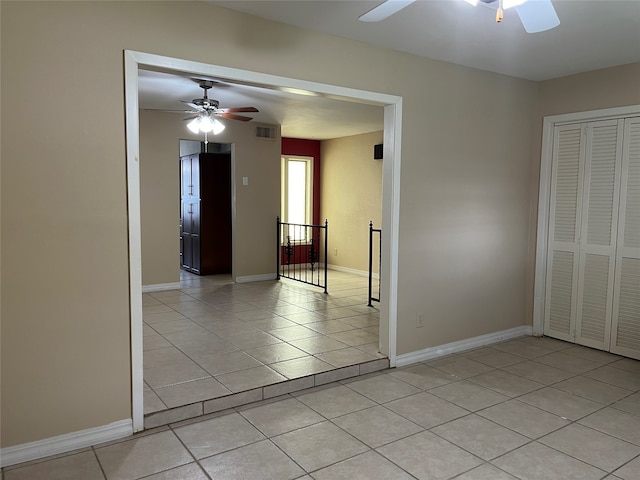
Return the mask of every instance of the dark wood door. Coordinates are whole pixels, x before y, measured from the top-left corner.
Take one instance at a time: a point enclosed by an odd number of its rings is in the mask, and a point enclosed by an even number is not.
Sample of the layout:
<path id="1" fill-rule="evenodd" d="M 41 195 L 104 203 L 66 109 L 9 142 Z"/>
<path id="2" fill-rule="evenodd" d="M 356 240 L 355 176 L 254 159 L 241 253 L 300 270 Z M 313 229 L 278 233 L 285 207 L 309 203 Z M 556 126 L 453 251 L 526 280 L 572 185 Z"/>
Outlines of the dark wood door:
<path id="1" fill-rule="evenodd" d="M 181 186 L 180 249 L 180 264 L 183 269 L 199 274 L 212 274 L 231 273 L 232 232 L 231 205 L 231 153 L 202 153 L 183 157 L 180 161 Z"/>
<path id="2" fill-rule="evenodd" d="M 194 273 L 200 273 L 201 268 L 200 259 L 200 216 L 199 212 L 200 208 L 200 200 L 192 197 L 187 197 L 181 203 L 181 254 L 181 267 L 193 272 Z"/>
<path id="3" fill-rule="evenodd" d="M 181 206 L 180 211 L 180 266 L 184 269 L 196 273 L 200 273 L 199 237 L 200 230 L 199 219 L 199 154 L 182 157 L 180 161 Z"/>
<path id="4" fill-rule="evenodd" d="M 191 260 L 190 222 L 188 216 L 188 210 L 186 207 L 188 203 L 188 198 L 191 188 L 191 157 L 180 157 L 180 217 L 179 221 L 180 225 L 180 267 L 186 270 L 190 270 Z"/>
<path id="5" fill-rule="evenodd" d="M 231 273 L 232 259 L 231 173 L 231 153 L 205 153 L 200 155 L 200 171 L 201 225 L 201 265 L 202 271 L 211 274 Z"/>

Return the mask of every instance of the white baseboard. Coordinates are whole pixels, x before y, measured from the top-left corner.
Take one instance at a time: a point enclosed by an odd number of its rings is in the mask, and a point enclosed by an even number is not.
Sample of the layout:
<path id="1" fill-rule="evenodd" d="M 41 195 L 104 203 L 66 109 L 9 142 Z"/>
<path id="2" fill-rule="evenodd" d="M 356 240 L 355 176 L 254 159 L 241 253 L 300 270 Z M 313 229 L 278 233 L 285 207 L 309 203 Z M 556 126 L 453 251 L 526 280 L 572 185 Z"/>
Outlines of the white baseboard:
<path id="1" fill-rule="evenodd" d="M 236 277 L 236 283 L 246 283 L 264 281 L 272 280 L 276 280 L 277 276 L 276 273 L 271 273 L 269 274 L 265 274 L 255 275 Z"/>
<path id="2" fill-rule="evenodd" d="M 366 277 L 368 277 L 369 273 L 368 271 L 360 270 L 347 267 L 329 264 L 328 269 L 356 275 Z M 376 279 L 380 278 L 378 273 L 373 273 L 372 278 Z"/>
<path id="3" fill-rule="evenodd" d="M 442 345 L 400 355 L 396 356 L 396 366 L 399 367 L 408 365 L 471 349 L 485 346 L 511 339 L 523 336 L 532 335 L 532 326 L 521 326 L 505 330 L 475 337 Z"/>
<path id="4" fill-rule="evenodd" d="M 79 431 L 48 438 L 20 445 L 7 447 L 0 449 L 0 468 L 28 461 L 72 451 L 78 449 L 126 437 L 133 434 L 132 419 L 118 421 L 99 427 Z"/>
<path id="5" fill-rule="evenodd" d="M 179 281 L 174 283 L 154 284 L 148 285 L 142 285 L 142 292 L 145 293 L 164 291 L 171 290 L 178 290 L 182 287 Z"/>

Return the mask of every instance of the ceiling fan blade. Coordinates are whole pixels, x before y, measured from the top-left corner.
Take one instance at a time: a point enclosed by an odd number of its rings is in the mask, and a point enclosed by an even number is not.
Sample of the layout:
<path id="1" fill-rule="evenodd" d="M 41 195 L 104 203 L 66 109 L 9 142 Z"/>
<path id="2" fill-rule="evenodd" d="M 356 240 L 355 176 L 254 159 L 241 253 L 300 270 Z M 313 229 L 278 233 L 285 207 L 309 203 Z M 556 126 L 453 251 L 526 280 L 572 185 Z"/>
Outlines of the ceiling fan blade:
<path id="1" fill-rule="evenodd" d="M 560 22 L 551 0 L 529 0 L 515 7 L 515 9 L 527 33 L 536 33 L 552 29 L 558 26 Z"/>
<path id="2" fill-rule="evenodd" d="M 246 122 L 252 120 L 252 119 L 253 118 L 244 116 L 238 115 L 236 115 L 232 113 L 216 113 L 215 115 L 225 118 L 242 121 Z"/>
<path id="3" fill-rule="evenodd" d="M 217 109 L 217 112 L 224 113 L 229 113 L 250 112 L 259 112 L 258 108 L 252 107 L 233 107 L 229 108 L 225 108 Z"/>
<path id="4" fill-rule="evenodd" d="M 386 1 L 367 12 L 359 17 L 359 21 L 370 22 L 378 22 L 387 18 L 411 4 L 416 0 L 386 0 Z"/>
<path id="5" fill-rule="evenodd" d="M 154 111 L 158 112 L 169 113 L 194 114 L 199 113 L 191 110 L 174 110 L 162 109 L 148 108 L 144 108 L 140 110 L 149 111 Z"/>
<path id="6" fill-rule="evenodd" d="M 187 105 L 193 109 L 196 110 L 201 111 L 199 110 L 204 110 L 202 107 L 195 104 L 191 102 L 186 102 L 188 101 L 181 100 L 181 102 Z"/>
<path id="7" fill-rule="evenodd" d="M 183 121 L 187 121 L 195 119 L 199 117 L 199 115 L 194 115 L 183 119 Z"/>

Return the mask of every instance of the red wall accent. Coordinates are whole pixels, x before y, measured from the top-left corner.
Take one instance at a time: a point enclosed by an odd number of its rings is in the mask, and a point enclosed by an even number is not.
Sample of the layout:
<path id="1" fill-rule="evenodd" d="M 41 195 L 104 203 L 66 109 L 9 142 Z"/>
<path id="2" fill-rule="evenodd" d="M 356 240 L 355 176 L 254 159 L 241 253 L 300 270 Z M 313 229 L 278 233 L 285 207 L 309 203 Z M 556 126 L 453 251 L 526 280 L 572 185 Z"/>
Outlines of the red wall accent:
<path id="1" fill-rule="evenodd" d="M 287 257 L 287 245 L 285 244 L 281 245 L 280 257 L 281 267 L 286 269 L 288 264 L 289 265 L 305 264 L 310 262 L 310 244 L 300 244 L 299 243 L 291 245 L 291 257 Z M 321 251 L 316 250 L 316 257 L 315 261 L 316 265 L 319 261 L 323 261 Z M 323 246 L 318 246 L 316 242 L 316 248 L 323 249 Z M 282 241 L 286 244 L 286 239 Z"/>
<path id="2" fill-rule="evenodd" d="M 283 137 L 281 140 L 281 151 L 282 155 L 296 155 L 309 157 L 313 157 L 314 161 L 313 182 L 313 224 L 317 225 L 321 224 L 320 215 L 320 177 L 321 155 L 321 142 L 317 140 L 300 139 Z"/>

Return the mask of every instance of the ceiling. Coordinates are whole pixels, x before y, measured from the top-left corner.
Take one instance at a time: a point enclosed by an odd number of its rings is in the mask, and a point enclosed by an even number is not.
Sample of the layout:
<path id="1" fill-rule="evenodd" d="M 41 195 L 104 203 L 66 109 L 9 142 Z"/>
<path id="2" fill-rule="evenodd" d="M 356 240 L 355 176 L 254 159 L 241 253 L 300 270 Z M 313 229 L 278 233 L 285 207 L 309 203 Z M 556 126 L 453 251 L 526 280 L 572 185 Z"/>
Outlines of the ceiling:
<path id="1" fill-rule="evenodd" d="M 475 7 L 461 0 L 419 0 L 382 22 L 368 23 L 358 21 L 358 17 L 379 4 L 383 0 L 351 0 L 221 1 L 207 0 L 208 3 L 268 19 L 430 58 L 536 81 L 640 61 L 640 0 L 552 0 L 561 22 L 556 29 L 534 34 L 526 34 L 515 11 L 507 10 L 501 24 L 495 22 L 495 10 L 483 4 Z M 240 84 L 213 78 L 219 82 L 208 95 L 220 101 L 220 107 L 255 106 L 261 111 L 250 115 L 258 122 L 281 124 L 283 136 L 295 138 L 330 139 L 383 129 L 383 107 L 318 96 L 308 96 L 261 86 Z M 189 101 L 202 95 L 202 89 L 187 75 L 177 72 L 142 70 L 139 75 L 140 108 L 179 110 L 185 107 L 181 100 Z"/>
<path id="2" fill-rule="evenodd" d="M 354 0 L 218 1 L 210 0 L 209 3 L 271 20 L 422 56 L 535 81 L 544 80 L 581 72 L 640 61 L 640 0 L 552 0 L 561 22 L 559 26 L 546 32 L 527 35 L 514 9 L 505 10 L 504 20 L 498 25 L 495 21 L 495 8 L 481 3 L 475 7 L 462 0 L 419 0 L 381 22 L 369 23 L 358 21 L 359 16 L 380 4 L 383 0 Z"/>
<path id="3" fill-rule="evenodd" d="M 197 76 L 201 79 L 210 79 L 218 82 L 208 91 L 208 96 L 220 102 L 220 108 L 255 106 L 260 113 L 239 114 L 251 117 L 257 122 L 281 125 L 282 136 L 286 137 L 324 140 L 370 132 L 383 129 L 383 107 L 320 96 L 313 96 L 270 88 L 264 86 L 246 85 L 221 79 Z M 190 102 L 196 98 L 202 98 L 203 91 L 192 77 L 181 72 L 139 70 L 139 103 L 141 109 L 166 110 L 179 110 L 190 109 L 182 101 Z M 184 114 L 184 119 L 190 115 Z"/>

